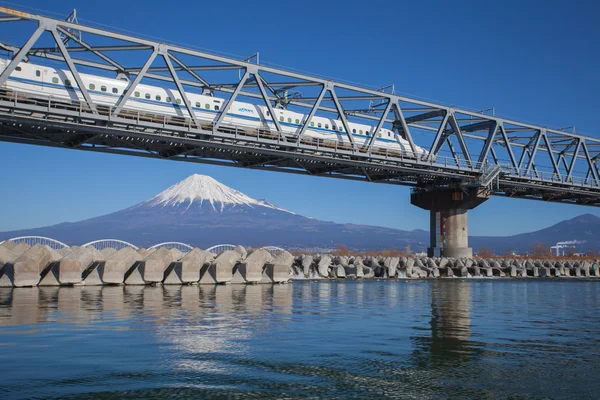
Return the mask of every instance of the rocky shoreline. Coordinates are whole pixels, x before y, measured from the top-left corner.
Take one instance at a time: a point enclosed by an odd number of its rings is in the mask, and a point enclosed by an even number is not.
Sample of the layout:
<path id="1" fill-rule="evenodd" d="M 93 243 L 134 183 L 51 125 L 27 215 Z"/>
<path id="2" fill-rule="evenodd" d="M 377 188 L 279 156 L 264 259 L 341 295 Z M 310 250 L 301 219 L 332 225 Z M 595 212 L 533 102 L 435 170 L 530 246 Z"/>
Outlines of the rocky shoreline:
<path id="1" fill-rule="evenodd" d="M 600 263 L 596 261 L 561 261 L 522 259 L 432 258 L 411 256 L 407 257 L 311 255 L 295 256 L 286 251 L 271 252 L 261 248 L 248 251 L 242 246 L 216 254 L 196 248 L 187 253 L 174 249 L 161 248 L 149 250 L 126 247 L 119 249 L 105 248 L 100 251 L 92 247 L 73 247 L 56 250 L 39 244 L 33 246 L 8 241 L 0 244 L 0 287 L 64 286 L 69 285 L 106 285 L 233 284 L 284 283 L 298 279 L 410 279 L 468 277 L 542 278 L 559 277 L 600 277 Z"/>

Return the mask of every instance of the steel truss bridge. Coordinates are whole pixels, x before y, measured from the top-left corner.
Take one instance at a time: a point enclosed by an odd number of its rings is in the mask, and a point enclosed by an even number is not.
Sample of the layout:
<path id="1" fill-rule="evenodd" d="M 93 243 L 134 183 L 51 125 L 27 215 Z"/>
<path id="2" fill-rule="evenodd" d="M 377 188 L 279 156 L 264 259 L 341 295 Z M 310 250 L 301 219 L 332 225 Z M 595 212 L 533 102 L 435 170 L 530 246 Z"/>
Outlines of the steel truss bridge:
<path id="1" fill-rule="evenodd" d="M 74 19 L 61 20 L 0 7 L 0 38 L 21 34 L 27 39 L 18 45 L 0 42 L 0 47 L 12 61 L 0 75 L 0 84 L 4 84 L 19 62 L 28 61 L 69 70 L 85 101 L 64 102 L 55 98 L 4 90 L 0 94 L 0 140 L 4 141 L 163 159 L 205 163 L 412 186 L 418 189 L 431 187 L 486 188 L 493 195 L 600 206 L 600 174 L 598 168 L 600 140 L 563 129 L 552 129 L 467 110 L 401 96 L 388 89 L 375 90 L 254 63 L 252 59 L 240 60 L 80 24 Z M 308 115 L 294 134 L 283 133 L 281 126 L 285 123 L 274 118 L 274 129 L 254 129 L 224 124 L 224 118 L 234 99 L 266 106 L 273 116 L 276 109 L 287 109 Z M 183 101 L 175 117 L 131 110 L 128 101 L 140 83 L 167 87 L 177 91 Z M 81 72 L 126 80 L 128 85 L 112 108 L 95 104 L 82 81 Z M 375 132 L 390 128 L 409 143 L 404 151 L 383 150 L 374 146 L 375 133 L 367 143 L 356 143 L 348 122 L 364 123 L 375 127 Z M 343 125 L 337 129 L 349 138 L 350 143 L 314 139 L 305 134 L 309 122 L 314 115 L 339 119 Z M 206 94 L 228 99 L 211 124 L 198 120 L 185 91 Z M 427 150 L 428 154 L 418 154 L 417 145 Z"/>

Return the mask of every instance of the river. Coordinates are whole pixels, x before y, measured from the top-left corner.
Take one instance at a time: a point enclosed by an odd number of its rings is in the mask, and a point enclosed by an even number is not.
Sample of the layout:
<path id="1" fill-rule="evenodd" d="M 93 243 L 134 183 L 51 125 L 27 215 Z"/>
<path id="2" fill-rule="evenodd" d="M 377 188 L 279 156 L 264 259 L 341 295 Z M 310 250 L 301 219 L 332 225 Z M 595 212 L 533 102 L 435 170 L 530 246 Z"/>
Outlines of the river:
<path id="1" fill-rule="evenodd" d="M 295 282 L 285 285 L 248 285 L 148 287 L 81 287 L 0 289 L 0 397 L 4 399 L 33 398 L 100 398 L 104 399 L 171 398 L 393 398 L 412 399 L 465 398 L 590 399 L 600 397 L 600 282 L 591 280 L 446 279 L 403 281 L 349 281 Z"/>

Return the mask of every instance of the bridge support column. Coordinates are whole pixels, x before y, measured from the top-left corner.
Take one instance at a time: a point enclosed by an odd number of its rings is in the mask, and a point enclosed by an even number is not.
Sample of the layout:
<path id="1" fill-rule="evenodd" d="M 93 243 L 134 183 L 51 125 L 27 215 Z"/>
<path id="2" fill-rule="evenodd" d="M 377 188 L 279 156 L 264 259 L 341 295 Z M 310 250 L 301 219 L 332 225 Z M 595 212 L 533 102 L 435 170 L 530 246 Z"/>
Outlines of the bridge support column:
<path id="1" fill-rule="evenodd" d="M 468 216 L 467 211 L 476 207 L 489 198 L 489 194 L 486 190 L 477 188 L 460 189 L 436 187 L 424 189 L 416 188 L 411 195 L 411 203 L 423 209 L 430 211 L 430 245 L 428 252 L 428 257 L 451 257 L 455 258 L 472 257 L 472 249 L 468 247 Z"/>

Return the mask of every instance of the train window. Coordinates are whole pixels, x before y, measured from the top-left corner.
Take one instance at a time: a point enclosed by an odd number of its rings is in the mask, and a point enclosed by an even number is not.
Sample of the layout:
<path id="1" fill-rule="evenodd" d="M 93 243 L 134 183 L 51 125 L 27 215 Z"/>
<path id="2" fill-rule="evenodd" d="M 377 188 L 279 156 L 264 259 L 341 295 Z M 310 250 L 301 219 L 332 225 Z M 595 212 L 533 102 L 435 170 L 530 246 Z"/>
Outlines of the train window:
<path id="1" fill-rule="evenodd" d="M 377 135 L 380 139 L 382 136 L 382 134 L 380 133 Z"/>
<path id="2" fill-rule="evenodd" d="M 323 126 L 321 125 L 323 124 L 319 123 L 316 125 L 320 128 Z"/>
<path id="3" fill-rule="evenodd" d="M 72 84 L 71 80 L 67 79 L 65 81 L 65 85 L 68 86 L 72 86 Z"/>
<path id="4" fill-rule="evenodd" d="M 341 126 L 339 126 L 338 129 L 340 132 L 344 131 L 343 127 Z"/>
<path id="5" fill-rule="evenodd" d="M 136 91 L 134 94 L 135 97 L 140 97 L 140 92 Z"/>
<path id="6" fill-rule="evenodd" d="M 118 94 L 116 93 L 118 93 L 118 89 L 116 88 L 112 88 L 112 93 Z"/>
<path id="7" fill-rule="evenodd" d="M 355 130 L 357 129 L 353 129 L 352 132 L 354 134 L 356 134 L 357 131 Z"/>
<path id="8" fill-rule="evenodd" d="M 201 107 L 201 103 L 200 102 L 196 102 L 195 105 L 195 107 L 200 108 Z"/>
<path id="9" fill-rule="evenodd" d="M 292 122 L 292 119 L 288 117 L 287 122 L 290 123 Z"/>
<path id="10" fill-rule="evenodd" d="M 169 103 L 173 102 L 172 101 L 171 97 L 166 97 L 165 101 Z"/>
<path id="11" fill-rule="evenodd" d="M 205 107 L 207 110 L 210 110 L 210 105 L 211 104 L 207 103 L 206 102 Z"/>
<path id="12" fill-rule="evenodd" d="M 300 123 L 300 120 L 299 119 L 295 119 L 295 123 L 298 124 Z"/>
<path id="13" fill-rule="evenodd" d="M 59 83 L 59 79 L 57 77 L 53 77 L 52 80 L 52 82 L 56 84 Z"/>
<path id="14" fill-rule="evenodd" d="M 311 121 L 310 124 L 310 126 L 314 127 L 314 122 Z"/>
<path id="15" fill-rule="evenodd" d="M 102 92 L 106 92 L 107 91 L 107 87 L 103 85 L 102 87 L 101 85 L 101 90 Z"/>
<path id="16" fill-rule="evenodd" d="M 148 93 L 146 93 L 145 96 L 146 99 L 150 99 L 151 97 L 152 96 Z"/>
<path id="17" fill-rule="evenodd" d="M 280 118 L 281 123 L 282 122 L 284 121 L 284 117 L 282 115 Z"/>
<path id="18" fill-rule="evenodd" d="M 161 101 L 161 96 L 160 95 L 156 95 L 155 99 L 158 101 Z"/>
<path id="19" fill-rule="evenodd" d="M 36 70 L 36 73 L 35 73 L 37 77 L 40 77 L 41 75 L 41 71 L 40 70 Z"/>
<path id="20" fill-rule="evenodd" d="M 325 124 L 325 129 L 329 129 L 329 125 L 327 124 Z"/>
<path id="21" fill-rule="evenodd" d="M 363 134 L 363 130 L 359 130 L 359 134 Z"/>
<path id="22" fill-rule="evenodd" d="M 23 69 L 21 67 L 17 66 L 16 68 L 15 66 L 15 71 L 21 72 L 20 71 Z"/>
<path id="23" fill-rule="evenodd" d="M 89 86 L 88 86 L 90 90 L 95 90 L 95 84 L 89 84 Z"/>
<path id="24" fill-rule="evenodd" d="M 182 100 L 180 99 L 176 99 L 176 103 L 180 105 L 182 102 Z"/>
<path id="25" fill-rule="evenodd" d="M 214 107 L 216 111 L 217 109 L 217 112 L 220 108 L 220 106 L 219 105 L 215 105 Z"/>

